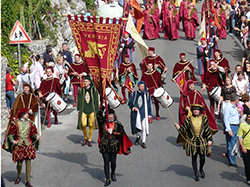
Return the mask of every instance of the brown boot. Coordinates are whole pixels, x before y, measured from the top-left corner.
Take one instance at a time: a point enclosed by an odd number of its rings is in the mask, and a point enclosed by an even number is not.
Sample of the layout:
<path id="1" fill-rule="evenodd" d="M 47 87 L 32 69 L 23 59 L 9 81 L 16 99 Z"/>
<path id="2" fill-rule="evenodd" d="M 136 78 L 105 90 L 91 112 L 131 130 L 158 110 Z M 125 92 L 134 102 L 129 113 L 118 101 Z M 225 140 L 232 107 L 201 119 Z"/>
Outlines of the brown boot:
<path id="1" fill-rule="evenodd" d="M 29 181 L 28 180 L 25 184 L 25 186 L 29 187 L 33 187 Z"/>
<path id="2" fill-rule="evenodd" d="M 21 180 L 21 177 L 17 177 L 14 184 L 19 184 Z"/>
<path id="3" fill-rule="evenodd" d="M 140 137 L 137 137 L 135 141 L 134 145 L 138 145 L 139 143 Z"/>

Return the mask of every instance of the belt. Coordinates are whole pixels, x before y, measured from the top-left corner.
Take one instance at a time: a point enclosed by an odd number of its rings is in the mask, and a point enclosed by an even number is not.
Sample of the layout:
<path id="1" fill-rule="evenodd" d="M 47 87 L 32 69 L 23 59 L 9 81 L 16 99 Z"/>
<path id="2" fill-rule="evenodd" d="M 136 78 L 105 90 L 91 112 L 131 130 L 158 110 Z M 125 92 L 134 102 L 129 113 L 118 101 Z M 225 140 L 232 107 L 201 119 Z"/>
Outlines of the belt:
<path id="1" fill-rule="evenodd" d="M 229 124 L 232 126 L 239 126 L 239 124 Z"/>

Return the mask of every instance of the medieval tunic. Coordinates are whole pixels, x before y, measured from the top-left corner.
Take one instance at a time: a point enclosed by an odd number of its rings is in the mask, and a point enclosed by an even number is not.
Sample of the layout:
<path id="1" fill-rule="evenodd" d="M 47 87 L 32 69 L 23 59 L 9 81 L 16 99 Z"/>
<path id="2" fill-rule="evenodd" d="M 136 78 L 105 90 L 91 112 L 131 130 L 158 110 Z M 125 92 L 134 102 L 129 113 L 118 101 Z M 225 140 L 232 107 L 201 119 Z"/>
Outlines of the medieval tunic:
<path id="1" fill-rule="evenodd" d="M 151 95 L 149 96 L 153 96 L 153 94 L 155 90 L 156 89 L 162 86 L 161 75 L 157 70 L 153 70 L 150 72 L 144 72 L 144 73 L 141 78 L 141 80 L 145 82 L 147 86 L 149 94 Z"/>
<path id="2" fill-rule="evenodd" d="M 29 113 L 29 119 L 34 122 L 35 120 L 35 113 L 38 112 L 38 98 L 34 95 L 31 93 L 26 94 L 22 93 L 18 95 L 15 101 L 13 108 L 11 112 L 11 116 L 12 116 L 10 120 L 11 120 L 12 122 L 13 118 L 21 108 L 27 108 L 32 110 L 33 114 L 34 115 L 30 115 Z"/>
<path id="3" fill-rule="evenodd" d="M 207 143 L 208 141 L 212 141 L 212 135 L 209 127 L 209 123 L 206 115 L 200 115 L 198 116 L 194 116 L 186 117 L 184 124 L 182 125 L 178 131 L 182 134 L 186 133 L 187 131 L 187 139 L 185 148 L 187 156 L 191 156 L 196 154 L 197 153 L 204 154 L 202 155 L 207 155 L 209 151 L 208 148 Z"/>
<path id="4" fill-rule="evenodd" d="M 50 93 L 54 92 L 58 94 L 60 96 L 62 95 L 62 91 L 61 86 L 59 82 L 59 79 L 57 78 L 50 77 L 42 81 L 39 90 L 38 88 L 38 92 L 40 92 L 43 96 L 45 99 Z"/>
<path id="5" fill-rule="evenodd" d="M 160 29 L 158 24 L 159 20 L 159 11 L 158 7 L 154 9 L 144 10 L 143 9 L 144 21 L 144 28 L 143 39 L 155 39 L 160 37 L 159 32 Z"/>
<path id="6" fill-rule="evenodd" d="M 183 21 L 184 25 L 185 37 L 190 39 L 194 39 L 196 35 L 196 27 L 200 26 L 199 25 L 198 17 L 197 14 L 197 10 L 194 8 L 189 8 L 191 9 L 186 9 L 184 10 Z"/>
<path id="7" fill-rule="evenodd" d="M 212 60 L 213 52 L 212 54 L 212 49 L 214 46 L 214 44 L 211 48 L 211 46 L 207 45 L 203 46 L 204 45 L 201 45 L 197 47 L 197 54 L 198 70 L 200 75 L 204 75 L 207 70 L 209 66 L 208 63 L 211 58 Z M 208 50 L 208 52 L 206 55 L 205 51 Z"/>
<path id="8" fill-rule="evenodd" d="M 142 123 L 143 120 L 147 121 L 148 116 L 151 116 L 151 101 L 150 94 L 146 91 L 140 92 L 142 91 L 137 90 L 132 93 L 129 99 L 128 105 L 131 110 L 131 130 L 133 135 L 141 131 L 137 128 L 138 126 L 139 121 Z M 137 117 L 138 113 L 139 112 L 133 111 L 134 106 L 135 107 L 139 109 L 140 120 L 138 120 L 137 121 L 138 115 Z M 148 123 L 146 123 L 146 133 L 149 134 L 149 130 Z M 139 124 L 140 127 L 142 125 L 140 124 Z"/>
<path id="9" fill-rule="evenodd" d="M 181 1 L 180 5 L 179 12 L 180 21 L 182 21 L 183 29 L 184 33 L 185 32 L 184 23 L 184 12 L 187 6 L 187 3 L 189 2 L 185 1 Z"/>
<path id="10" fill-rule="evenodd" d="M 176 63 L 173 70 L 173 77 L 172 75 L 173 79 L 178 73 L 178 71 L 182 71 L 188 64 L 188 67 L 191 69 L 187 71 L 185 70 L 184 69 L 185 80 L 184 80 L 185 82 L 189 80 L 193 80 L 196 84 L 197 82 L 197 81 L 194 75 L 194 68 L 190 62 L 188 61 L 183 61 L 185 62 L 180 61 Z"/>
<path id="11" fill-rule="evenodd" d="M 223 57 L 219 59 L 216 59 L 215 57 L 211 60 L 214 61 L 219 67 L 220 65 L 223 69 L 224 67 L 224 69 L 226 73 L 227 74 L 231 72 L 228 60 L 224 57 Z"/>
<path id="12" fill-rule="evenodd" d="M 88 115 L 94 112 L 95 119 L 94 120 L 93 129 L 97 129 L 98 127 L 97 122 L 97 118 L 96 118 L 98 110 L 99 110 L 99 103 L 98 92 L 95 86 L 91 85 L 89 89 L 83 88 L 79 89 L 77 97 L 77 111 L 79 111 L 79 113 L 77 129 L 82 129 L 82 113 Z"/>
<path id="13" fill-rule="evenodd" d="M 35 125 L 31 120 L 27 119 L 23 121 L 21 119 L 17 119 L 11 123 L 7 133 L 7 140 L 6 141 L 10 147 L 13 145 L 12 157 L 14 162 L 18 161 L 22 161 L 26 159 L 35 159 L 36 157 L 36 152 L 32 142 L 32 140 L 36 140 L 38 136 L 37 130 Z M 13 141 L 18 141 L 17 145 L 12 144 L 15 142 Z"/>
<path id="14" fill-rule="evenodd" d="M 80 78 L 72 75 L 73 72 L 77 72 L 78 74 L 82 74 L 84 72 L 88 73 L 89 72 L 85 66 L 83 61 L 78 63 L 74 62 L 71 64 L 71 68 L 69 68 L 68 73 L 68 74 L 71 78 L 71 82 L 74 86 L 74 84 L 76 85 L 80 85 Z"/>
<path id="15" fill-rule="evenodd" d="M 170 10 L 168 8 L 168 11 L 165 11 L 164 19 L 163 21 L 165 26 L 164 31 L 164 38 L 167 39 L 179 39 L 179 33 L 178 35 L 179 25 L 179 15 L 176 9 Z"/>
<path id="16" fill-rule="evenodd" d="M 185 118 L 187 117 L 188 113 L 189 112 L 184 109 L 187 107 L 191 107 L 192 104 L 199 104 L 203 106 L 203 107 L 207 109 L 205 111 L 204 109 L 202 113 L 207 116 L 209 122 L 210 128 L 213 134 L 215 134 L 218 130 L 215 120 L 214 116 L 213 116 L 208 108 L 204 99 L 200 92 L 197 90 L 193 90 L 195 91 L 188 91 L 188 94 L 186 95 L 181 94 L 179 105 L 179 123 L 180 125 L 184 124 Z"/>
<path id="17" fill-rule="evenodd" d="M 221 28 L 218 32 L 220 40 L 221 38 L 226 39 L 227 35 L 226 28 L 226 15 L 224 9 L 220 8 L 219 9 L 215 8 L 215 12 L 217 15 L 218 20 L 221 27 Z"/>
<path id="18" fill-rule="evenodd" d="M 161 74 L 166 66 L 162 58 L 158 55 L 153 55 L 155 56 L 149 56 L 144 59 L 143 60 L 143 64 L 142 62 L 141 67 L 142 73 L 146 72 L 148 69 L 147 67 L 150 63 L 154 65 L 152 66 L 158 65 L 158 68 L 156 69 L 160 69 L 160 72 Z"/>
<path id="19" fill-rule="evenodd" d="M 130 63 L 122 63 L 119 68 L 119 81 L 123 88 L 124 85 L 128 90 L 130 92 L 132 92 L 133 91 L 132 86 L 134 86 L 136 83 L 138 79 L 137 71 L 135 65 L 133 63 L 129 62 Z M 132 70 L 130 71 L 132 72 L 128 72 L 128 69 Z M 130 82 L 133 84 L 131 85 L 127 85 L 131 83 Z M 127 81 L 128 78 L 130 81 Z"/>

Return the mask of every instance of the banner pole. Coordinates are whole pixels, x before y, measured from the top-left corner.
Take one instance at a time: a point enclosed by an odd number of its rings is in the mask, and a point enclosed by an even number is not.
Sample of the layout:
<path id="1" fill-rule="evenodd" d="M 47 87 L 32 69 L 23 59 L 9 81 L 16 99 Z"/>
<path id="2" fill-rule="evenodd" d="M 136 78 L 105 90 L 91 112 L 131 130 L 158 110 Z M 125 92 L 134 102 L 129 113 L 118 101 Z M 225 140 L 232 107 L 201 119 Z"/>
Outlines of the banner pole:
<path id="1" fill-rule="evenodd" d="M 20 44 L 18 44 L 18 57 L 19 69 L 21 66 L 21 57 Z"/>

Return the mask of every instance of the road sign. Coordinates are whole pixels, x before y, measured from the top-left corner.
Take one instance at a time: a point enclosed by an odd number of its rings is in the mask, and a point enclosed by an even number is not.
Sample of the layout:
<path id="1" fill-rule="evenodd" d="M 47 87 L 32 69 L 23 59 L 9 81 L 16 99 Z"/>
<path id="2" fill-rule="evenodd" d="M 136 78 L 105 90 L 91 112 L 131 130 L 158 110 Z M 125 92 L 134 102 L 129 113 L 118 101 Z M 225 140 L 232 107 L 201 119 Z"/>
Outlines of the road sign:
<path id="1" fill-rule="evenodd" d="M 8 43 L 12 44 L 15 44 L 30 43 L 31 41 L 30 37 L 28 35 L 19 21 L 17 20 L 10 34 L 10 38 L 9 36 L 10 42 Z"/>

